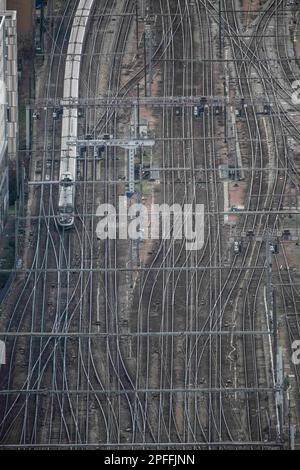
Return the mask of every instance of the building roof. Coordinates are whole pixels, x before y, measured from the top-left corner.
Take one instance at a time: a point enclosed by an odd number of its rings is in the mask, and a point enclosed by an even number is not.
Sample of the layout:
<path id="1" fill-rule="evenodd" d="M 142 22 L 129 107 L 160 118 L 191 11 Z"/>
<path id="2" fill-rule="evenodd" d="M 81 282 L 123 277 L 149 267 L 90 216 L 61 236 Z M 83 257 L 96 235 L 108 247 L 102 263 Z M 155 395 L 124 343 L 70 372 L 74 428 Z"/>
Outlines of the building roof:
<path id="1" fill-rule="evenodd" d="M 5 343 L 2 341 L 0 341 L 0 365 L 4 365 L 6 362 L 6 358 Z"/>
<path id="2" fill-rule="evenodd" d="M 2 32 L 4 27 L 5 21 L 5 17 L 2 15 L 0 15 L 0 27 L 2 30 Z M 1 12 L 1 7 L 0 10 Z"/>

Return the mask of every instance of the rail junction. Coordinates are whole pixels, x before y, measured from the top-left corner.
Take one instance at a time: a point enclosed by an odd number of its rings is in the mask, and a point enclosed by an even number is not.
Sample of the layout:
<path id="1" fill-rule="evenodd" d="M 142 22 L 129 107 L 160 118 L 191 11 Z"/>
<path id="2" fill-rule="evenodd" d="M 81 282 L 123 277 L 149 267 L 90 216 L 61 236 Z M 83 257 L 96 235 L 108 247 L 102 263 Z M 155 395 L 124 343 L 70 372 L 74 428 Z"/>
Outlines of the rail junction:
<path id="1" fill-rule="evenodd" d="M 28 116 L 40 116 L 34 123 L 32 140 L 28 148 L 29 169 L 22 186 L 25 209 L 20 209 L 17 234 L 18 258 L 13 281 L 0 310 L 0 449 L 151 449 L 155 450 L 240 449 L 299 449 L 300 403 L 300 366 L 292 361 L 294 342 L 300 340 L 300 271 L 299 225 L 300 107 L 292 98 L 300 68 L 299 35 L 300 6 L 297 1 L 205 0 L 68 0 L 64 2 L 49 0 L 45 20 L 47 29 L 54 21 L 54 29 L 45 42 L 34 99 L 27 101 Z M 146 205 L 203 204 L 205 208 L 205 245 L 200 251 L 186 251 L 186 240 L 164 239 L 146 240 L 142 235 L 136 240 L 99 240 L 96 234 L 99 204 L 118 205 L 118 197 L 126 195 L 129 209 L 134 203 Z"/>

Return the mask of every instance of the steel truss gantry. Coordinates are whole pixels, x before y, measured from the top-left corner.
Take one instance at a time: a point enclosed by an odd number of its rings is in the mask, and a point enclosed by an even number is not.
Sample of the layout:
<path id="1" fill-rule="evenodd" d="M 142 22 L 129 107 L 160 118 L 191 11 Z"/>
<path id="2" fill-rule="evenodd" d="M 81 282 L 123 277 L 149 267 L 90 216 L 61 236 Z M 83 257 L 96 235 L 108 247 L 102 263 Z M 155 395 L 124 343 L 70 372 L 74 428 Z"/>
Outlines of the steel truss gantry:
<path id="1" fill-rule="evenodd" d="M 177 106 L 192 107 L 202 103 L 211 106 L 239 106 L 266 105 L 275 106 L 275 102 L 271 101 L 265 94 L 257 94 L 254 98 L 250 96 L 225 96 L 221 95 L 207 96 L 200 95 L 180 96 L 150 96 L 145 97 L 119 96 L 100 95 L 92 98 L 77 98 L 75 99 L 71 97 L 67 99 L 58 98 L 48 99 L 40 98 L 33 100 L 27 100 L 26 106 L 32 109 L 43 109 L 63 107 L 68 108 L 81 106 L 103 108 L 132 108 L 136 106 L 140 106 L 157 108 L 166 107 L 172 108 Z M 288 104 L 293 105 L 291 96 L 287 95 L 283 101 Z"/>
<path id="2" fill-rule="evenodd" d="M 134 161 L 136 150 L 140 147 L 152 147 L 155 145 L 155 141 L 150 139 L 115 139 L 111 138 L 111 139 L 81 140 L 71 140 L 67 142 L 67 145 L 71 146 L 100 148 L 104 146 L 107 147 L 118 147 L 123 149 L 128 150 L 128 196 L 130 197 L 134 194 L 135 190 L 135 182 Z"/>

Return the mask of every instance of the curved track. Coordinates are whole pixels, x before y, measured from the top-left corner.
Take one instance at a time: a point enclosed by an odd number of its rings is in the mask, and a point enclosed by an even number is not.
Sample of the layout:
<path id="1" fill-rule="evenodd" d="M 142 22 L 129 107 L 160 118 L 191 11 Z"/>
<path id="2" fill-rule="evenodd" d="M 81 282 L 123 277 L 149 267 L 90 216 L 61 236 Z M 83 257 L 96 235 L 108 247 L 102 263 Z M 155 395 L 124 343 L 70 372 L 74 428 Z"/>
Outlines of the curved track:
<path id="1" fill-rule="evenodd" d="M 186 251 L 185 241 L 161 240 L 140 242 L 97 240 L 95 215 L 100 202 L 117 204 L 119 195 L 125 194 L 126 160 L 123 150 L 107 148 L 101 160 L 89 148 L 76 162 L 75 230 L 62 232 L 56 224 L 58 185 L 43 185 L 35 191 L 37 223 L 30 225 L 32 239 L 24 259 L 33 260 L 28 275 L 18 273 L 14 290 L 6 302 L 9 318 L 6 331 L 53 332 L 62 336 L 8 340 L 9 364 L 0 379 L 1 388 L 18 391 L 0 397 L 0 445 L 82 448 L 88 445 L 96 447 L 174 449 L 225 448 L 279 447 L 286 438 L 277 410 L 274 391 L 276 383 L 272 336 L 247 333 L 271 330 L 272 320 L 265 311 L 267 266 L 265 242 L 245 238 L 241 256 L 234 255 L 228 243 L 230 232 L 222 214 L 224 205 L 223 183 L 219 177 L 219 166 L 228 148 L 223 145 L 224 118 L 211 106 L 196 120 L 193 108 L 183 107 L 179 111 L 163 105 L 159 110 L 142 109 L 140 118 L 148 123 L 148 132 L 158 138 L 154 152 L 139 150 L 135 160 L 140 160 L 139 171 L 149 161 L 160 169 L 159 183 L 144 181 L 140 173 L 135 202 L 170 204 L 206 204 L 205 245 L 201 251 Z M 298 189 L 299 180 L 294 162 L 290 161 L 289 138 L 299 142 L 296 125 L 282 102 L 286 99 L 285 82 L 291 84 L 296 70 L 279 60 L 280 78 L 274 76 L 265 57 L 288 57 L 288 47 L 275 40 L 271 50 L 265 33 L 272 24 L 279 38 L 283 30 L 277 15 L 282 2 L 266 1 L 247 41 L 242 35 L 243 19 L 236 12 L 238 1 L 225 1 L 222 15 L 226 52 L 234 61 L 228 72 L 236 94 L 248 100 L 236 129 L 246 168 L 244 186 L 244 208 L 254 214 L 237 214 L 235 236 L 248 231 L 263 234 L 284 229 L 286 221 L 268 211 L 280 211 L 286 202 L 289 184 Z M 225 72 L 216 66 L 219 13 L 213 1 L 160 0 L 153 5 L 151 13 L 156 17 L 155 32 L 153 93 L 163 96 L 218 96 L 223 85 L 219 75 Z M 114 1 L 104 0 L 93 6 L 88 39 L 84 44 L 80 80 L 80 96 L 89 100 L 98 94 L 135 97 L 137 83 L 143 93 L 143 79 L 146 72 L 141 46 L 139 56 L 132 53 L 135 36 L 135 2 L 131 0 Z M 299 296 L 290 268 L 288 245 L 280 240 L 281 261 L 275 258 L 273 264 L 273 283 L 279 282 L 278 302 L 282 308 L 290 342 L 300 335 L 297 307 Z M 49 73 L 44 92 L 48 98 L 58 98 L 62 93 L 63 59 L 68 47 L 68 37 L 78 2 L 69 0 L 64 8 L 48 60 Z M 132 117 L 127 109 L 108 107 L 104 111 L 87 105 L 84 118 L 79 119 L 78 133 L 100 138 L 104 133 L 123 136 L 128 134 Z M 43 180 L 48 174 L 53 181 L 60 179 L 56 148 L 61 138 L 60 126 L 48 109 L 43 119 L 44 147 L 35 149 L 42 154 Z M 273 113 L 258 117 L 257 91 L 273 104 Z M 296 381 L 299 389 L 299 368 L 295 367 Z M 125 271 L 117 269 L 130 267 L 132 262 L 136 269 Z M 66 335 L 80 333 L 72 338 Z"/>

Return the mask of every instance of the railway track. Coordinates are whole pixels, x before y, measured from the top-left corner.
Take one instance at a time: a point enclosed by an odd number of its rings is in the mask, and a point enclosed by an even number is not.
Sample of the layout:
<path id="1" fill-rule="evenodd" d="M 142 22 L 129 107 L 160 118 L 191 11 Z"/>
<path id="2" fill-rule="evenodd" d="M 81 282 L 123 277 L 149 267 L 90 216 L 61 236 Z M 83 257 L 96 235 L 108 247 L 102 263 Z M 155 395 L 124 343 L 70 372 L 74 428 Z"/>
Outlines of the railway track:
<path id="1" fill-rule="evenodd" d="M 161 168 L 159 185 L 139 180 L 134 201 L 167 204 L 205 204 L 210 213 L 205 220 L 205 244 L 201 252 L 186 251 L 185 241 L 159 240 L 148 243 L 107 240 L 100 243 L 96 236 L 96 212 L 100 202 L 117 204 L 119 195 L 124 193 L 126 174 L 124 151 L 109 148 L 100 160 L 89 147 L 78 163 L 78 175 L 82 180 L 76 199 L 75 226 L 73 232 L 59 231 L 55 218 L 58 187 L 43 185 L 36 191 L 38 223 L 31 226 L 35 247 L 30 248 L 31 271 L 26 278 L 16 277 L 25 284 L 7 300 L 7 309 L 11 312 L 6 331 L 50 331 L 64 334 L 80 332 L 78 338 L 66 337 L 15 339 L 9 342 L 10 360 L 5 377 L 0 377 L 1 388 L 20 391 L 0 397 L 0 446 L 10 445 L 67 448 L 102 447 L 156 449 L 238 448 L 243 442 L 246 448 L 275 448 L 283 445 L 285 437 L 276 406 L 275 360 L 268 336 L 246 334 L 236 339 L 235 332 L 264 331 L 272 328 L 267 313 L 263 314 L 266 296 L 266 242 L 244 240 L 242 256 L 228 255 L 229 230 L 223 222 L 223 185 L 218 176 L 223 142 L 224 116 L 217 116 L 212 106 L 197 120 L 193 109 L 183 106 L 180 112 L 164 105 L 160 111 L 147 112 L 142 118 L 149 121 L 149 131 L 159 138 L 156 151 L 150 155 L 143 151 L 136 158 Z M 266 1 L 248 42 L 241 35 L 242 20 L 236 12 L 237 1 L 225 2 L 222 16 L 226 51 L 235 62 L 228 72 L 238 94 L 250 101 L 238 126 L 237 139 L 251 143 L 243 156 L 246 168 L 244 208 L 253 211 L 282 210 L 290 179 L 295 186 L 299 183 L 294 162 L 289 161 L 288 140 L 290 136 L 299 142 L 296 126 L 283 104 L 287 94 L 283 82 L 294 80 L 294 69 L 282 64 L 282 79 L 272 76 L 272 70 L 263 60 L 268 54 L 267 30 L 272 25 L 277 28 L 277 37 L 284 35 L 277 13 L 285 2 Z M 214 1 L 198 0 L 192 4 L 187 0 L 161 0 L 153 3 L 152 12 L 156 19 L 155 32 L 153 92 L 164 96 L 218 95 L 221 84 L 213 59 L 218 52 L 215 38 L 220 18 Z M 138 54 L 128 66 L 127 59 L 135 41 L 134 0 L 103 1 L 94 5 L 92 27 L 88 42 L 84 45 L 80 95 L 88 100 L 104 89 L 112 97 L 135 96 L 139 84 L 141 94 L 147 68 Z M 47 98 L 57 98 L 61 94 L 63 78 L 63 59 L 77 2 L 69 0 L 63 10 L 47 65 L 49 72 L 45 90 Z M 280 286 L 280 302 L 290 342 L 299 337 L 298 301 L 299 295 L 289 264 L 289 256 L 285 243 L 280 243 L 285 268 L 275 259 L 272 272 Z M 118 137 L 128 133 L 132 118 L 126 110 L 108 108 L 103 112 L 87 107 L 78 131 L 99 138 L 105 133 Z M 42 153 L 42 177 L 58 180 L 56 147 L 61 135 L 60 127 L 48 109 L 43 117 L 44 145 L 35 150 Z M 278 231 L 285 226 L 279 216 L 262 214 L 238 215 L 236 233 Z M 258 118 L 257 89 L 272 102 L 274 112 L 262 119 Z M 288 58 L 287 45 L 274 41 L 274 50 L 279 58 Z M 148 269 L 139 274 L 117 270 L 130 265 Z M 134 331 L 138 334 L 124 342 L 121 334 Z M 88 335 L 99 332 L 108 334 L 103 341 Z M 194 336 L 194 331 L 210 331 L 209 335 Z M 228 329 L 233 333 L 229 340 L 221 333 Z M 299 368 L 294 369 L 299 393 Z M 187 332 L 183 337 L 174 336 L 177 331 Z M 227 271 L 215 268 L 227 263 Z M 125 66 L 134 69 L 128 74 L 124 74 Z M 104 61 L 107 55 L 113 58 L 109 64 Z M 268 167 L 279 168 L 273 174 Z"/>

